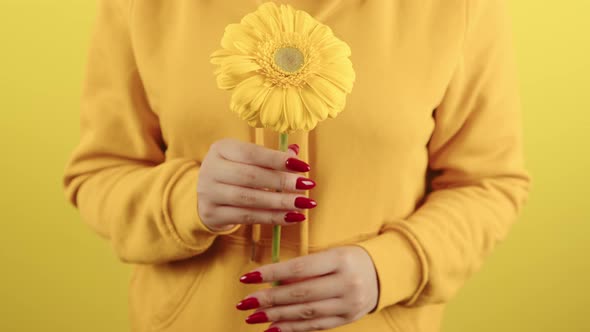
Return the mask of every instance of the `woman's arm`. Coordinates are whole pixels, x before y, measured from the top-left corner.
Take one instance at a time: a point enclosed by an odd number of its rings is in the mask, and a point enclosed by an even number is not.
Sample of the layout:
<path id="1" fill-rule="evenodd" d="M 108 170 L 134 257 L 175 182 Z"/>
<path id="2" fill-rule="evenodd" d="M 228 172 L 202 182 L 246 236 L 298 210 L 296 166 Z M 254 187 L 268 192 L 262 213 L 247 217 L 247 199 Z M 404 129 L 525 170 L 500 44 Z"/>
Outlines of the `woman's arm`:
<path id="1" fill-rule="evenodd" d="M 377 270 L 380 286 L 380 299 L 375 312 L 385 307 L 400 302 L 407 306 L 447 302 L 483 262 L 500 240 L 504 239 L 528 195 L 530 179 L 523 162 L 522 134 L 518 81 L 508 15 L 504 0 L 466 0 L 466 30 L 464 47 L 451 82 L 442 102 L 434 113 L 436 126 L 428 146 L 430 168 L 436 174 L 431 183 L 432 191 L 417 211 L 403 220 L 393 220 L 384 226 L 379 237 L 357 244 L 369 251 Z"/>
<path id="2" fill-rule="evenodd" d="M 194 160 L 182 158 L 166 160 L 163 150 L 164 146 L 157 115 L 150 110 L 131 46 L 128 22 L 129 0 L 100 0 L 97 20 L 92 37 L 83 95 L 83 105 L 81 113 L 81 138 L 65 169 L 64 180 L 65 193 L 69 201 L 78 208 L 83 220 L 102 236 L 109 239 L 120 259 L 126 262 L 155 263 L 185 258 L 199 254 L 210 246 L 217 235 L 233 233 L 240 225 L 221 232 L 213 232 L 204 225 L 197 212 L 197 182 L 201 164 Z"/>

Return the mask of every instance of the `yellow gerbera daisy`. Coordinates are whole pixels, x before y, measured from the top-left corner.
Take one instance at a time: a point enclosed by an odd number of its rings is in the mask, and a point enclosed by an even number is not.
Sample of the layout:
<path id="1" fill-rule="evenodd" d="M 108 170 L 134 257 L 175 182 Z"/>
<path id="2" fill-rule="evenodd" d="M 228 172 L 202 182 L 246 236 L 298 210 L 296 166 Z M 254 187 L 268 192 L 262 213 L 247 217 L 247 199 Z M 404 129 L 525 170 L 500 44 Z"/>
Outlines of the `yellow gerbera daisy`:
<path id="1" fill-rule="evenodd" d="M 270 128 L 281 133 L 289 133 L 302 130 L 308 131 L 313 129 L 319 121 L 336 116 L 345 106 L 346 93 L 350 93 L 355 79 L 355 73 L 349 58 L 351 51 L 347 44 L 334 36 L 331 29 L 317 21 L 304 11 L 294 9 L 289 5 L 277 5 L 272 2 L 267 2 L 259 7 L 256 11 L 245 16 L 239 24 L 231 24 L 227 26 L 221 41 L 222 48 L 211 54 L 211 63 L 218 65 L 216 71 L 218 87 L 233 91 L 229 108 L 252 126 Z"/>

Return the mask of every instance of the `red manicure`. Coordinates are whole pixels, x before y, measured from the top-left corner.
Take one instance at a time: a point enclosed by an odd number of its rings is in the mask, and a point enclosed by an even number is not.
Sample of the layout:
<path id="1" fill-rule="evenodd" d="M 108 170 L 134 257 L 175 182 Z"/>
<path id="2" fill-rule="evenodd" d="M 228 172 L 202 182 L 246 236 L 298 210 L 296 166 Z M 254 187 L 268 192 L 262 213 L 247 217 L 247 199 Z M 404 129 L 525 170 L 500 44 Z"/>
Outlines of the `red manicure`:
<path id="1" fill-rule="evenodd" d="M 313 208 L 317 206 L 317 202 L 312 199 L 310 199 L 306 197 L 297 197 L 295 200 L 295 206 L 298 208 L 309 209 Z"/>
<path id="2" fill-rule="evenodd" d="M 299 153 L 299 145 L 297 144 L 292 144 L 287 147 L 292 150 L 298 155 Z"/>
<path id="3" fill-rule="evenodd" d="M 301 177 L 299 177 L 296 182 L 296 189 L 311 189 L 315 187 L 316 185 L 315 181 L 312 180 L 307 178 Z"/>
<path id="4" fill-rule="evenodd" d="M 262 312 L 257 312 L 251 315 L 246 318 L 246 322 L 249 324 L 264 323 L 269 321 L 268 317 L 265 312 L 260 311 Z"/>
<path id="5" fill-rule="evenodd" d="M 287 169 L 299 172 L 307 172 L 310 170 L 310 166 L 306 163 L 298 159 L 294 158 L 288 158 L 285 164 Z"/>
<path id="6" fill-rule="evenodd" d="M 281 329 L 278 327 L 272 327 L 268 329 L 263 332 L 281 332 Z"/>
<path id="7" fill-rule="evenodd" d="M 285 214 L 285 216 L 284 220 L 287 222 L 301 222 L 305 220 L 306 218 L 304 214 L 297 212 L 289 212 Z"/>
<path id="8" fill-rule="evenodd" d="M 254 297 L 251 297 L 244 299 L 237 304 L 236 308 L 240 310 L 246 310 L 258 308 L 260 305 L 259 301 Z"/>
<path id="9" fill-rule="evenodd" d="M 256 271 L 255 272 L 251 272 L 247 273 L 240 277 L 240 281 L 243 283 L 249 284 L 252 283 L 258 283 L 262 282 L 262 276 L 260 272 Z"/>

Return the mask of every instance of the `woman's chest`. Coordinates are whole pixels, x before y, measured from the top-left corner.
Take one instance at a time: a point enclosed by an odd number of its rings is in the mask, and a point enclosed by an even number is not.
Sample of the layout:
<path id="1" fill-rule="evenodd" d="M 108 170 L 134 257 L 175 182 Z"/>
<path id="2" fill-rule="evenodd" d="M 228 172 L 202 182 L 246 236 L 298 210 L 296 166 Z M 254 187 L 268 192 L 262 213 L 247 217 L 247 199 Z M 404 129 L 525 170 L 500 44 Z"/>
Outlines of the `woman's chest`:
<path id="1" fill-rule="evenodd" d="M 433 129 L 432 113 L 442 98 L 458 57 L 463 36 L 462 2 L 415 1 L 340 1 L 322 22 L 331 27 L 335 35 L 347 43 L 352 51 L 351 60 L 357 77 L 352 92 L 347 98 L 345 110 L 336 118 L 324 121 L 316 128 L 323 134 L 316 137 L 342 137 L 352 134 L 360 145 L 369 144 L 378 152 L 404 150 L 409 146 L 424 147 Z M 218 48 L 226 26 L 231 23 L 238 23 L 244 15 L 257 9 L 255 1 L 234 2 L 229 0 L 217 1 L 180 1 L 137 2 L 132 21 L 132 37 L 138 64 L 149 104 L 159 117 L 165 141 L 174 154 L 202 156 L 212 141 L 224 137 L 250 138 L 249 126 L 228 110 L 231 93 L 217 88 L 214 72 L 215 67 L 209 62 L 209 55 Z M 321 13 L 323 6 L 312 6 L 306 2 L 281 1 L 296 8 Z"/>

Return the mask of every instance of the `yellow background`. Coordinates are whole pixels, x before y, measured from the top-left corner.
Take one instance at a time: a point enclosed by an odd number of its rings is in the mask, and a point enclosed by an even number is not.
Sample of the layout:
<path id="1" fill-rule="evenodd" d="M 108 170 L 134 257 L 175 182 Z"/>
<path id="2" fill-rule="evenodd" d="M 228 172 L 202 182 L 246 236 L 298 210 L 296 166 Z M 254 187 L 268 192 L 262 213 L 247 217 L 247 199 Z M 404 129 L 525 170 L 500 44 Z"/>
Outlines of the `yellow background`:
<path id="1" fill-rule="evenodd" d="M 94 15 L 94 1 L 0 0 L 0 151 L 2 155 L 0 165 L 0 331 L 126 331 L 128 327 L 126 307 L 128 269 L 115 258 L 108 244 L 82 224 L 76 211 L 66 204 L 61 185 L 61 175 L 67 157 L 77 140 L 80 87 L 84 67 L 89 31 Z M 590 209 L 587 200 L 590 193 L 590 35 L 590 0 L 568 0 L 557 2 L 522 0 L 511 3 L 521 76 L 528 166 L 534 178 L 533 189 L 528 205 L 507 241 L 500 245 L 479 274 L 470 280 L 448 309 L 443 331 L 590 331 L 590 311 L 588 297 L 590 293 Z"/>

